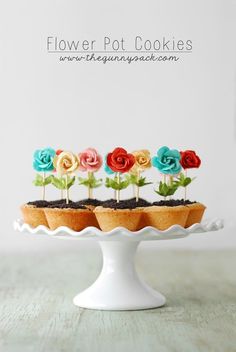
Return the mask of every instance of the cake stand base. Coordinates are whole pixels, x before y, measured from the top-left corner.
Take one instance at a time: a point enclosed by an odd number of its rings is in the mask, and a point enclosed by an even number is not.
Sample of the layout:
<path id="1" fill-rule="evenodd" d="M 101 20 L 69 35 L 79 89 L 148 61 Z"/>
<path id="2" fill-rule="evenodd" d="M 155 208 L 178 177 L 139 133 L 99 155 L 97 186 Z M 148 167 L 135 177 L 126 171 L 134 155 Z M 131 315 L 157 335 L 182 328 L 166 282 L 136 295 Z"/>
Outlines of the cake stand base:
<path id="1" fill-rule="evenodd" d="M 187 237 L 192 233 L 204 233 L 219 230 L 223 228 L 223 221 L 219 219 L 214 220 L 207 220 L 201 223 L 197 223 L 188 228 L 184 228 L 179 225 L 174 225 L 164 231 L 149 226 L 135 232 L 132 232 L 122 227 L 117 227 L 109 232 L 105 232 L 93 227 L 88 227 L 79 232 L 76 232 L 64 226 L 59 227 L 55 230 L 51 230 L 41 225 L 36 228 L 33 228 L 21 220 L 14 221 L 14 226 L 15 230 L 38 236 L 45 235 L 54 238 L 70 240 L 93 240 L 100 243 L 103 256 L 103 267 L 101 273 L 93 285 L 78 295 L 74 299 L 74 304 L 79 307 L 102 310 L 136 310 L 162 307 L 165 303 L 165 297 L 151 288 L 140 279 L 135 269 L 134 260 L 135 254 L 140 241 L 170 240 Z"/>
<path id="2" fill-rule="evenodd" d="M 139 278 L 135 268 L 134 259 L 137 248 L 140 242 L 136 241 L 123 242 L 119 241 L 100 241 L 99 243 L 101 247 L 103 256 L 103 268 L 97 280 L 88 288 L 76 296 L 73 301 L 75 305 L 80 307 L 101 310 L 135 310 L 155 308 L 163 306 L 166 300 L 164 296 L 150 287 Z"/>

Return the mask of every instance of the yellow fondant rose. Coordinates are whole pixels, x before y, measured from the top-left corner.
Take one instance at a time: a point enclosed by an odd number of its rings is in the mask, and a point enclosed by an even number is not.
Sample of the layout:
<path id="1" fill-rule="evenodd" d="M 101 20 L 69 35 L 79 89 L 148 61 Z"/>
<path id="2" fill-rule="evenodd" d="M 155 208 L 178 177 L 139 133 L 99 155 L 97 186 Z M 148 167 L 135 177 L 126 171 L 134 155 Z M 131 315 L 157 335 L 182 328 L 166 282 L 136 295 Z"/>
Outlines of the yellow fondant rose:
<path id="1" fill-rule="evenodd" d="M 55 156 L 54 161 L 54 167 L 55 167 L 58 174 L 63 175 L 70 174 L 74 172 L 79 166 L 79 160 L 77 156 L 71 152 L 64 151 L 59 154 L 60 155 Z"/>
<path id="2" fill-rule="evenodd" d="M 135 158 L 135 163 L 130 172 L 132 173 L 136 173 L 141 172 L 151 167 L 151 156 L 149 151 L 147 150 L 140 150 L 132 152 Z"/>

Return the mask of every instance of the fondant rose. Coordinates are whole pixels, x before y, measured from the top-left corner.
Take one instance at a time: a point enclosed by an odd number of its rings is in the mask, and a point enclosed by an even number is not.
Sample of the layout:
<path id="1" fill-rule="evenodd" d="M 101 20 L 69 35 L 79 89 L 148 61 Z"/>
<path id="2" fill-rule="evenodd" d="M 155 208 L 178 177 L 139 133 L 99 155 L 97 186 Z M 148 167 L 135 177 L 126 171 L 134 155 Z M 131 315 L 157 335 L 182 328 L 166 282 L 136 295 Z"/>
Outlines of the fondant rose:
<path id="1" fill-rule="evenodd" d="M 79 170 L 84 171 L 96 172 L 102 165 L 102 158 L 94 148 L 89 148 L 79 154 L 80 165 L 79 166 Z"/>
<path id="2" fill-rule="evenodd" d="M 172 149 L 172 150 L 165 146 L 164 146 L 158 150 L 157 155 L 152 158 L 152 165 L 158 169 L 162 174 L 173 175 L 179 174 L 181 170 L 181 166 L 180 162 L 181 156 L 178 150 Z"/>
<path id="3" fill-rule="evenodd" d="M 64 151 L 59 154 L 60 155 L 55 156 L 54 161 L 54 166 L 59 174 L 63 175 L 66 174 L 70 174 L 74 172 L 79 166 L 79 160 L 77 156 L 71 152 Z"/>
<path id="4" fill-rule="evenodd" d="M 56 153 L 54 152 L 56 151 L 51 148 L 49 147 L 50 148 L 40 149 L 35 151 L 33 157 L 33 167 L 36 171 L 41 172 L 49 172 L 54 170 L 53 160 Z"/>
<path id="5" fill-rule="evenodd" d="M 125 149 L 118 147 L 116 148 L 115 148 L 113 152 L 112 152 L 107 155 L 107 164 L 110 169 L 115 172 L 117 172 L 124 173 L 129 171 L 133 166 L 135 162 L 135 157 L 131 154 L 127 153 L 127 151 Z"/>
<path id="6" fill-rule="evenodd" d="M 183 168 L 186 169 L 195 168 L 199 168 L 201 164 L 201 161 L 199 157 L 195 152 L 196 151 L 190 150 L 185 150 L 187 151 L 182 151 L 180 152 L 181 156 L 181 158 L 180 162 Z"/>
<path id="7" fill-rule="evenodd" d="M 140 151 L 136 151 L 132 152 L 135 158 L 135 163 L 130 171 L 132 173 L 136 173 L 142 171 L 151 167 L 151 156 L 149 151 L 147 150 L 138 150 Z"/>

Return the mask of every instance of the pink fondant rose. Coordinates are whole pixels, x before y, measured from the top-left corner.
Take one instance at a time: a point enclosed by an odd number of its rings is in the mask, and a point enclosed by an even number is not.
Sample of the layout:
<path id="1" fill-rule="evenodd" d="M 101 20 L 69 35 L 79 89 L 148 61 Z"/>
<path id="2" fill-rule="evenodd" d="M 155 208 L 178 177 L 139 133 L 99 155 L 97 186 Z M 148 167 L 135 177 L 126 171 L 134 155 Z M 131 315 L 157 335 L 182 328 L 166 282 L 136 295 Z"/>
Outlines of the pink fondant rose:
<path id="1" fill-rule="evenodd" d="M 102 165 L 102 158 L 100 154 L 93 148 L 87 148 L 87 149 L 80 153 L 79 156 L 80 163 L 79 170 L 83 171 L 94 172 L 98 171 L 99 169 Z"/>

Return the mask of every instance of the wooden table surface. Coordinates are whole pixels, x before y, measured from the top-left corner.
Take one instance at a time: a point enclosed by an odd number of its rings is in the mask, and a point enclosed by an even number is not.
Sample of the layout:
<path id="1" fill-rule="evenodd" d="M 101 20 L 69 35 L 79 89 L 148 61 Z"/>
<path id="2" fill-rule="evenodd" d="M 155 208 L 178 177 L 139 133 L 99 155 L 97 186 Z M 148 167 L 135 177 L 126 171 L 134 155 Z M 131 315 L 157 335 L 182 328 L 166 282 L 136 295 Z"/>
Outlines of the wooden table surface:
<path id="1" fill-rule="evenodd" d="M 109 351 L 154 351 L 163 352 L 176 351 L 187 352 L 198 351 L 227 352 L 236 351 L 236 251 L 208 252 L 193 252 L 145 250 L 140 247 L 137 256 L 137 268 L 141 275 L 154 287 L 167 296 L 167 304 L 162 308 L 140 311 L 112 312 L 81 309 L 72 304 L 73 297 L 81 290 L 91 284 L 98 274 L 101 266 L 101 254 L 97 251 L 92 252 L 88 250 L 80 251 L 76 248 L 66 252 L 41 253 L 37 254 L 1 254 L 0 261 L 0 352 L 21 352 L 96 351 L 104 352 Z"/>

